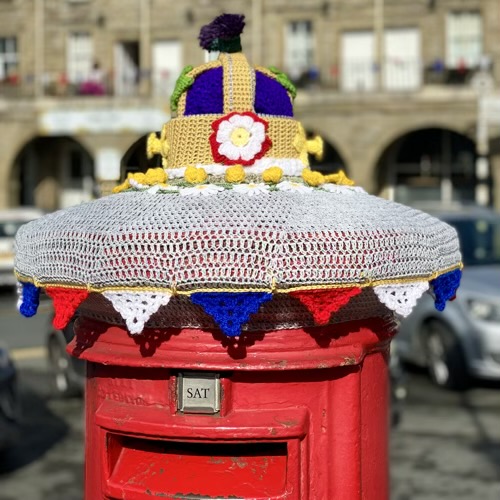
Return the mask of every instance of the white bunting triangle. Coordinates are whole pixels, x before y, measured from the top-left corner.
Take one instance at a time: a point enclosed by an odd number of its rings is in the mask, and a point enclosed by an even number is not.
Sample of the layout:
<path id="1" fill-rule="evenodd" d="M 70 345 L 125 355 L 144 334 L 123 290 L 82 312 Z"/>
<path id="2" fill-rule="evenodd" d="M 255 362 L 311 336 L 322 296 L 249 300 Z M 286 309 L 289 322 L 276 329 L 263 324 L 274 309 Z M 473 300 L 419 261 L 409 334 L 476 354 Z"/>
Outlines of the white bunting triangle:
<path id="1" fill-rule="evenodd" d="M 138 334 L 142 332 L 146 323 L 149 319 L 160 307 L 168 304 L 173 294 L 169 292 L 119 292 L 109 291 L 102 294 L 112 303 L 114 308 L 122 317 L 126 323 L 128 329 L 131 334 Z"/>
<path id="2" fill-rule="evenodd" d="M 429 287 L 429 282 L 418 282 L 416 283 L 375 286 L 374 291 L 382 303 L 392 310 L 404 317 L 408 316 L 411 312 L 417 301 Z"/>

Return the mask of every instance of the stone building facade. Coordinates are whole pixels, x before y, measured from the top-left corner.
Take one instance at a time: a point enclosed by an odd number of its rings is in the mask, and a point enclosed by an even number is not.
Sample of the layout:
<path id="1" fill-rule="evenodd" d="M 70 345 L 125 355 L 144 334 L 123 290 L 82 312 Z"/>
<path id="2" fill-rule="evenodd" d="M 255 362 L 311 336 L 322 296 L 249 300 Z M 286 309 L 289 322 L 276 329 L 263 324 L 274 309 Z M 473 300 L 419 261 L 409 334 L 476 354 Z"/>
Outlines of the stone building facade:
<path id="1" fill-rule="evenodd" d="M 169 95 L 181 70 L 187 64 L 198 65 L 206 56 L 196 43 L 199 27 L 224 11 L 245 13 L 247 21 L 242 43 L 248 56 L 257 63 L 286 70 L 300 88 L 296 103 L 296 114 L 310 132 L 319 133 L 327 143 L 326 156 L 318 168 L 325 170 L 343 168 L 364 189 L 410 203 L 420 199 L 447 200 L 471 200 L 500 207 L 500 11 L 497 0 L 190 0 L 181 2 L 169 0 L 0 0 L 0 207 L 32 205 L 51 210 L 90 199 L 117 181 L 124 171 L 147 168 L 144 152 L 145 134 L 160 127 L 170 116 Z"/>

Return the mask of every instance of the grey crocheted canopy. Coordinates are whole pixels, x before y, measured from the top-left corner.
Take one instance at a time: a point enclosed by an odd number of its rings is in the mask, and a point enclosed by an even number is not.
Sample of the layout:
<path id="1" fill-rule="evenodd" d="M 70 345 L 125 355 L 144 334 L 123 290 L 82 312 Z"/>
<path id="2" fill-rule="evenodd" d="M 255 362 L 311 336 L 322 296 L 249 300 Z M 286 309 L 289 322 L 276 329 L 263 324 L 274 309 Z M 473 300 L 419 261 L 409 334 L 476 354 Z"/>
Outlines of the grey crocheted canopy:
<path id="1" fill-rule="evenodd" d="M 163 167 L 131 175 L 110 196 L 49 215 L 20 228 L 16 240 L 16 273 L 21 284 L 20 311 L 27 316 L 35 314 L 40 287 L 54 299 L 56 327 L 64 327 L 78 307 L 85 314 L 110 322 L 125 323 L 131 333 L 140 333 L 145 327 L 219 327 L 228 336 L 240 335 L 241 330 L 262 330 L 305 326 L 398 313 L 406 316 L 422 293 L 430 288 L 439 310 L 454 295 L 460 280 L 461 259 L 455 230 L 425 213 L 369 195 L 340 172 L 326 176 L 309 168 L 308 154 L 321 155 L 322 139 L 307 137 L 301 124 L 293 118 L 294 87 L 284 74 L 275 69 L 251 68 L 235 42 L 218 44 L 231 47 L 216 61 L 182 71 L 171 101 L 178 115 L 164 126 L 159 136 L 152 134 L 148 142 L 148 155 L 160 154 Z"/>

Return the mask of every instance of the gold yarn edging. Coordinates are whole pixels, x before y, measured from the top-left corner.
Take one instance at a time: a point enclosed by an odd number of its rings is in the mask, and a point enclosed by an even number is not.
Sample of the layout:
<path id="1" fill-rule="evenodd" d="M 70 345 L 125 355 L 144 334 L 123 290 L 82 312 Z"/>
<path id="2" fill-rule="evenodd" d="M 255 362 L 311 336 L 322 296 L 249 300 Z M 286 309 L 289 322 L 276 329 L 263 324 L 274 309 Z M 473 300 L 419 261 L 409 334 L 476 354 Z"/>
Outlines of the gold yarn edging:
<path id="1" fill-rule="evenodd" d="M 218 60 L 214 60 L 216 61 L 211 61 L 195 67 L 185 75 L 189 77 L 195 78 L 204 72 L 214 68 L 220 67 L 222 63 Z M 177 109 L 177 116 L 183 116 L 185 112 L 187 91 L 186 91 L 181 94 L 178 102 Z"/>
<path id="2" fill-rule="evenodd" d="M 89 284 L 85 286 L 77 285 L 50 283 L 43 283 L 38 280 L 24 276 L 15 271 L 16 278 L 21 282 L 28 282 L 39 288 L 46 288 L 53 287 L 78 290 L 85 290 L 89 292 L 100 293 L 111 291 L 120 292 L 164 292 L 168 291 L 174 295 L 184 295 L 189 296 L 194 293 L 201 292 L 230 292 L 234 293 L 243 292 L 289 293 L 296 291 L 304 291 L 324 289 L 353 288 L 364 288 L 388 285 L 396 285 L 401 284 L 416 283 L 424 281 L 431 281 L 440 276 L 455 270 L 464 268 L 461 261 L 459 264 L 424 277 L 424 276 L 404 278 L 379 280 L 368 280 L 358 283 L 302 285 L 278 289 L 274 279 L 271 287 L 248 287 L 236 288 L 232 287 L 220 288 L 197 288 L 184 291 L 178 290 L 176 286 L 171 288 L 159 287 L 137 287 L 111 286 L 97 287 Z"/>
<path id="3" fill-rule="evenodd" d="M 240 112 L 249 111 L 254 111 L 255 79 L 255 74 L 253 69 L 249 64 L 244 54 L 240 52 L 236 53 L 221 53 L 219 57 L 223 67 L 223 85 L 224 113 L 227 114 L 234 111 Z"/>
<path id="4" fill-rule="evenodd" d="M 164 127 L 167 144 L 172 145 L 165 163 L 166 168 L 176 168 L 199 164 L 213 164 L 214 160 L 208 138 L 213 133 L 212 122 L 226 115 L 213 114 L 209 115 L 186 116 L 171 119 Z M 264 157 L 301 159 L 301 155 L 294 145 L 295 138 L 299 135 L 300 123 L 292 118 L 278 118 L 265 115 L 260 116 L 269 123 L 268 134 L 273 144 Z"/>

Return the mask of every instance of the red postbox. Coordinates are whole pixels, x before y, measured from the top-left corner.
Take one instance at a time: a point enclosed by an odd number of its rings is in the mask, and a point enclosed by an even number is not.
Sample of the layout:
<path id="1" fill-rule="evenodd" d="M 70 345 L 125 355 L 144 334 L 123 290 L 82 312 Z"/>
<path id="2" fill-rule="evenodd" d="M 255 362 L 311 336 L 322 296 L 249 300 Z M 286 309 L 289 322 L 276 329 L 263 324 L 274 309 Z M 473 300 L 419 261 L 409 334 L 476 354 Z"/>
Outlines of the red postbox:
<path id="1" fill-rule="evenodd" d="M 205 331 L 186 329 L 179 332 L 149 331 L 141 342 L 147 345 L 149 333 L 155 338 L 156 346 L 145 359 L 141 354 L 139 345 L 120 328 L 80 317 L 76 327 L 76 337 L 70 346 L 70 353 L 88 360 L 86 395 L 86 499 L 211 498 L 279 499 L 380 499 L 388 497 L 387 456 L 388 389 L 387 362 L 390 325 L 380 318 L 319 328 L 315 336 L 301 329 L 267 332 L 263 342 L 241 344 L 236 348 L 246 351 L 242 357 L 222 346 L 220 339 Z"/>
<path id="2" fill-rule="evenodd" d="M 111 196 L 49 215 L 22 227 L 16 235 L 16 271 L 20 284 L 20 311 L 28 317 L 36 312 L 41 287 L 54 301 L 56 328 L 63 328 L 79 309 L 70 353 L 88 361 L 86 400 L 86 500 L 166 498 L 174 499 L 219 498 L 322 500 L 387 499 L 388 349 L 397 314 L 406 316 L 422 293 L 431 291 L 440 310 L 455 293 L 460 279 L 460 256 L 455 230 L 427 214 L 368 195 L 341 171 L 327 175 L 309 169 L 308 154 L 321 155 L 322 139 L 309 137 L 293 115 L 294 86 L 285 74 L 274 68 L 250 67 L 240 47 L 243 16 L 223 15 L 201 30 L 200 43 L 204 49 L 221 52 L 218 60 L 183 70 L 172 95 L 171 106 L 178 114 L 148 140 L 147 155 L 161 155 L 162 167 L 130 175 Z"/>

